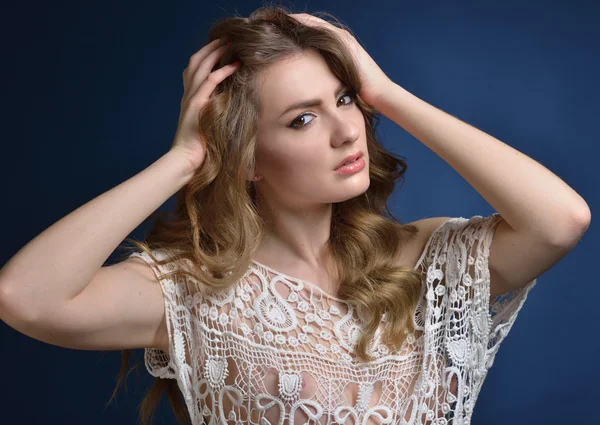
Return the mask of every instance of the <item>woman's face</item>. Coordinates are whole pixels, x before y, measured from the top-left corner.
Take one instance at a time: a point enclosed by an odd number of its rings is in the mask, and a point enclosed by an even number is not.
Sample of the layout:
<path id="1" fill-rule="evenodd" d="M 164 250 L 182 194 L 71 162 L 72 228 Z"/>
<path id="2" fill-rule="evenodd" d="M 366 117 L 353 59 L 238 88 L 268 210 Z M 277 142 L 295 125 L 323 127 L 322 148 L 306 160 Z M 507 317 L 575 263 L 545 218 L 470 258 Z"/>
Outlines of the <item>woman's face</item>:
<path id="1" fill-rule="evenodd" d="M 312 49 L 301 54 L 274 64 L 259 76 L 262 82 L 261 95 L 261 114 L 258 125 L 258 141 L 255 172 L 259 179 L 255 184 L 259 193 L 270 198 L 275 195 L 278 202 L 297 207 L 339 202 L 355 197 L 365 192 L 369 186 L 369 162 L 364 118 L 352 95 L 331 72 L 323 58 Z M 362 150 L 365 167 L 354 174 L 343 175 L 334 170 L 345 157 Z M 300 107 L 288 110 L 291 106 L 311 100 L 321 100 L 321 105 Z"/>

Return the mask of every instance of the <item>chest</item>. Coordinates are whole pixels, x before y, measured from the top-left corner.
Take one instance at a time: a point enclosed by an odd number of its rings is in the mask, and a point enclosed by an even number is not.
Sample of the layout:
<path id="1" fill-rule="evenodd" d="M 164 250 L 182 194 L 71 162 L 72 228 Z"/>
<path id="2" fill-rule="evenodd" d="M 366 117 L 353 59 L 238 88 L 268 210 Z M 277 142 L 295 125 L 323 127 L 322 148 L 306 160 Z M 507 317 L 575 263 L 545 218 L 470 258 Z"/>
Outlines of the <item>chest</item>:
<path id="1" fill-rule="evenodd" d="M 409 418 L 412 405 L 431 389 L 426 363 L 436 363 L 434 367 L 441 371 L 443 358 L 424 359 L 425 337 L 419 330 L 409 336 L 400 350 L 391 354 L 385 346 L 378 344 L 377 334 L 369 352 L 376 360 L 366 363 L 357 361 L 353 347 L 364 324 L 363 317 L 351 306 L 325 293 L 315 286 L 258 270 L 231 290 L 205 295 L 193 316 L 196 321 L 193 326 L 201 337 L 191 341 L 194 361 L 190 375 L 191 387 L 196 389 L 197 404 L 202 406 L 203 416 L 233 418 L 244 423 L 280 424 L 286 418 L 304 423 L 314 420 L 320 423 L 361 423 L 368 424 L 387 423 L 399 414 Z"/>

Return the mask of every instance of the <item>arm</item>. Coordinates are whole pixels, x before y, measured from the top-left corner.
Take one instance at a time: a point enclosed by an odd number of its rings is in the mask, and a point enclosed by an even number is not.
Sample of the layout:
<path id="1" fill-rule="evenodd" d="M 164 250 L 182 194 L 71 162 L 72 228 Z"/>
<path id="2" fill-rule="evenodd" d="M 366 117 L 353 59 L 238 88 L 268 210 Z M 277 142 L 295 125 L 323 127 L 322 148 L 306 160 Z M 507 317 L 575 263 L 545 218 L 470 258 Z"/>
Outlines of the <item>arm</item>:
<path id="1" fill-rule="evenodd" d="M 226 49 L 221 39 L 216 39 L 192 55 L 183 75 L 184 91 L 178 125 L 171 150 L 142 172 L 77 209 L 44 231 L 13 256 L 0 272 L 0 309 L 1 319 L 20 332 L 37 339 L 60 346 L 82 349 L 101 349 L 157 347 L 166 351 L 168 343 L 165 313 L 167 305 L 163 306 L 162 285 L 155 285 L 155 276 L 144 260 L 132 258 L 110 267 L 101 267 L 108 257 L 128 234 L 169 198 L 187 184 L 204 160 L 206 140 L 198 124 L 198 114 L 208 102 L 216 86 L 236 70 L 234 63 L 211 72 Z"/>
<path id="2" fill-rule="evenodd" d="M 403 128 L 428 147 L 458 172 L 505 220 L 498 226 L 491 250 L 490 265 L 494 293 L 498 294 L 523 285 L 546 270 L 566 254 L 581 237 L 590 223 L 591 215 L 589 208 L 583 198 L 549 170 L 527 156 L 489 135 L 436 108 L 415 96 L 396 84 L 391 83 L 377 100 L 374 108 Z"/>
<path id="3" fill-rule="evenodd" d="M 85 204 L 61 219 L 37 236 L 14 255 L 0 271 L 0 311 L 4 320 L 10 316 L 12 320 L 27 321 L 51 315 L 84 290 L 92 280 L 108 257 L 129 234 L 154 211 L 189 181 L 191 175 L 188 160 L 177 150 L 171 150 L 143 171 Z"/>

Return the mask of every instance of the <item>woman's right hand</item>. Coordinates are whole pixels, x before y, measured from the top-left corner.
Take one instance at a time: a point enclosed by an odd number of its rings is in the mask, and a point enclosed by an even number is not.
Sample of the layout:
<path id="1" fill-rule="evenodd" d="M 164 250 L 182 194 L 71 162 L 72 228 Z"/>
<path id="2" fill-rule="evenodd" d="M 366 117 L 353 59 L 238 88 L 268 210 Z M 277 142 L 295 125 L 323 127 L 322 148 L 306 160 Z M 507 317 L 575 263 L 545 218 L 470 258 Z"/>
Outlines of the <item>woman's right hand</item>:
<path id="1" fill-rule="evenodd" d="M 222 39 L 215 39 L 190 57 L 188 66 L 183 72 L 184 94 L 181 101 L 181 107 L 178 125 L 171 150 L 180 150 L 188 159 L 193 172 L 203 163 L 205 156 L 205 139 L 199 128 L 198 121 L 199 113 L 208 101 L 216 86 L 237 69 L 239 65 L 235 63 L 226 65 L 213 72 L 210 71 L 215 66 L 226 49 L 228 45 L 220 45 Z"/>

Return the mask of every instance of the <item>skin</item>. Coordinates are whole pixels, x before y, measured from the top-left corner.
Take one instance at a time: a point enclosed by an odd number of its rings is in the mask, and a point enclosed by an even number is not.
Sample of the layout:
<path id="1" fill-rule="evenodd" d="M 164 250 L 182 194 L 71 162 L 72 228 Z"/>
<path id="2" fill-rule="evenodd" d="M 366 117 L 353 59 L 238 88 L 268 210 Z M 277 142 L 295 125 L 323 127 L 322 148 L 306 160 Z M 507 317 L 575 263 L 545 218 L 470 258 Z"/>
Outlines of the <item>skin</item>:
<path id="1" fill-rule="evenodd" d="M 369 187 L 369 164 L 364 117 L 354 102 L 353 93 L 333 96 L 341 82 L 329 69 L 323 58 L 315 51 L 309 50 L 276 63 L 259 75 L 261 86 L 261 114 L 258 125 L 258 141 L 254 179 L 258 194 L 259 211 L 269 224 L 260 246 L 253 258 L 288 275 L 311 281 L 320 280 L 326 259 L 326 244 L 330 234 L 332 203 L 344 201 L 363 194 Z M 340 175 L 334 169 L 343 158 L 360 150 L 367 165 L 360 172 L 350 175 Z M 322 98 L 323 105 L 294 110 L 280 116 L 288 106 L 304 100 Z M 291 124 L 298 129 L 288 128 Z M 298 116 L 307 113 L 303 118 Z"/>

